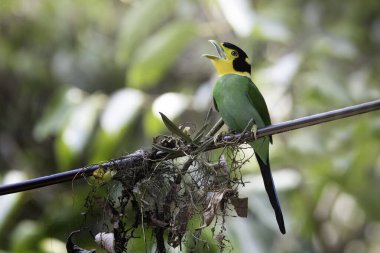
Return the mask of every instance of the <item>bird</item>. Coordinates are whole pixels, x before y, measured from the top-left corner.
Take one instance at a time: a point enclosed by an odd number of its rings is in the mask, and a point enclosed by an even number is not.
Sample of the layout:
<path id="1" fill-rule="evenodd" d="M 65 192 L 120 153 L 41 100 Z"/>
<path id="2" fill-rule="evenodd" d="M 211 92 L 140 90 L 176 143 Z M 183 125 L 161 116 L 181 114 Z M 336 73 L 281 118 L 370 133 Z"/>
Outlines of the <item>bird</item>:
<path id="1" fill-rule="evenodd" d="M 253 129 L 255 135 L 256 129 L 271 125 L 271 120 L 267 105 L 260 91 L 251 79 L 251 63 L 246 53 L 240 48 L 232 43 L 226 42 L 221 43 L 215 40 L 209 40 L 217 50 L 218 56 L 207 54 L 201 55 L 210 59 L 218 75 L 216 83 L 213 89 L 213 96 L 214 106 L 229 129 L 235 132 L 242 132 L 247 129 Z M 262 176 L 267 194 L 274 211 L 279 228 L 282 234 L 286 233 L 285 225 L 281 208 L 276 191 L 271 171 L 269 159 L 269 144 L 273 143 L 272 136 L 265 136 L 248 143 L 253 148 Z"/>

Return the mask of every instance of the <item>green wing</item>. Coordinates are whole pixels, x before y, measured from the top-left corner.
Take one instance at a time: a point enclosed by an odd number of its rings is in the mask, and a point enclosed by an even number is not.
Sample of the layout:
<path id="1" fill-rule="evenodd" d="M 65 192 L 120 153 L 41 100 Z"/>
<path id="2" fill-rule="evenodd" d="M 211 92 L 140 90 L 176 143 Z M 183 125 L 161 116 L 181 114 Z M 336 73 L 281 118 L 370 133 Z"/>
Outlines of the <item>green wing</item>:
<path id="1" fill-rule="evenodd" d="M 251 85 L 249 89 L 248 90 L 247 96 L 250 103 L 256 109 L 263 120 L 266 126 L 271 125 L 271 121 L 269 111 L 263 96 L 255 84 L 250 80 Z M 271 144 L 273 142 L 272 137 L 273 136 L 270 136 L 270 140 Z"/>

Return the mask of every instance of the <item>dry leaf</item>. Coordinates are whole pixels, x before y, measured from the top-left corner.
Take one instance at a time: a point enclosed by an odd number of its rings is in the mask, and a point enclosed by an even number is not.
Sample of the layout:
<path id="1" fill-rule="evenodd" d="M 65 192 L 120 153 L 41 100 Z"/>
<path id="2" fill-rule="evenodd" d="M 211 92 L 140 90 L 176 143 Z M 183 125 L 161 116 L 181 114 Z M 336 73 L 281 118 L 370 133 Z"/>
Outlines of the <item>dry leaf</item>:
<path id="1" fill-rule="evenodd" d="M 243 217 L 245 218 L 247 217 L 248 209 L 248 198 L 244 198 L 232 197 L 228 199 L 230 199 L 232 205 L 233 205 L 236 212 L 239 217 Z"/>
<path id="2" fill-rule="evenodd" d="M 203 218 L 203 225 L 196 229 L 202 229 L 210 225 L 216 214 L 218 206 L 223 199 L 225 194 L 233 192 L 233 190 L 231 189 L 226 189 L 221 192 L 217 192 L 213 193 L 213 195 L 207 207 L 203 212 L 202 214 Z"/>

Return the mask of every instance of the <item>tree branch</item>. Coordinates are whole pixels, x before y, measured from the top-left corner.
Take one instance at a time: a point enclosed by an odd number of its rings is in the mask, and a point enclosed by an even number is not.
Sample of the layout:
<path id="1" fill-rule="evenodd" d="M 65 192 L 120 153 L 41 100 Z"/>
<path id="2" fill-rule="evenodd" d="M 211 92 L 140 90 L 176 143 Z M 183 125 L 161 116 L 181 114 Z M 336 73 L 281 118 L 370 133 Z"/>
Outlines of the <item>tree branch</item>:
<path id="1" fill-rule="evenodd" d="M 154 161 L 173 159 L 190 154 L 198 148 L 189 144 L 186 150 L 178 151 L 170 153 L 159 151 L 152 152 L 139 150 L 129 155 L 115 159 L 105 163 L 93 165 L 69 171 L 51 175 L 32 179 L 21 182 L 0 186 L 0 196 L 13 193 L 25 191 L 46 186 L 70 181 L 92 175 L 95 170 L 99 168 L 107 169 L 114 167 L 134 168 L 142 165 L 145 158 Z M 276 124 L 257 130 L 257 138 L 261 137 L 285 132 L 318 124 L 319 124 L 373 111 L 380 110 L 380 99 L 373 101 L 326 112 L 304 117 Z M 223 137 L 223 141 L 227 142 L 231 140 L 239 140 L 241 143 L 255 139 L 252 133 L 245 133 L 226 136 Z M 225 142 L 217 143 L 210 142 L 204 150 L 213 150 L 225 146 Z M 213 129 L 221 128 L 221 122 L 219 121 Z"/>

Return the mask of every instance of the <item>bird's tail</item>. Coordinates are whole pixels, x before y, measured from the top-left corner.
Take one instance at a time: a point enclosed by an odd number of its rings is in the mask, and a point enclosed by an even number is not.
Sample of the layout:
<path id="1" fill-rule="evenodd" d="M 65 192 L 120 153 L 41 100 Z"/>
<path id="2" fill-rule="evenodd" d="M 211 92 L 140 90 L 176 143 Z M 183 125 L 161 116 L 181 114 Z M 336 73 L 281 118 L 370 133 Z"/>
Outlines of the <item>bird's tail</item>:
<path id="1" fill-rule="evenodd" d="M 274 210 L 279 228 L 282 234 L 285 234 L 286 232 L 283 216 L 281 209 L 281 208 L 277 195 L 270 168 L 269 159 L 268 159 L 265 164 L 262 159 L 255 153 L 255 155 L 259 165 L 263 179 L 266 191 L 268 195 L 271 204 Z"/>

